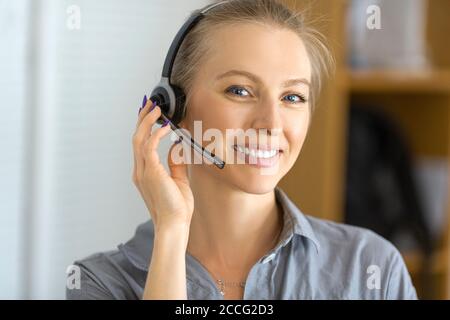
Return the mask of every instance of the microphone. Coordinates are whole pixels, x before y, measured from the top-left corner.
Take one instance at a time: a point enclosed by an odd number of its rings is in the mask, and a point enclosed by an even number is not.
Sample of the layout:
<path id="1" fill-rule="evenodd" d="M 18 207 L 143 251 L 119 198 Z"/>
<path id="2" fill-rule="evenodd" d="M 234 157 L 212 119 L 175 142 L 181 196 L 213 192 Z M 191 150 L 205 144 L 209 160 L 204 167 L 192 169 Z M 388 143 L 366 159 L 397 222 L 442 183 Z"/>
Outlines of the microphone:
<path id="1" fill-rule="evenodd" d="M 203 147 L 191 137 L 192 136 L 185 131 L 187 130 L 182 130 L 179 126 L 173 123 L 168 117 L 162 107 L 160 107 L 161 111 L 161 115 L 157 122 L 157 123 L 161 124 L 167 121 L 173 131 L 177 134 L 180 139 L 182 143 L 185 143 L 199 153 L 203 157 L 211 161 L 214 165 L 220 169 L 223 169 L 226 163 L 218 157 L 213 153 L 207 150 Z M 160 106 L 161 99 L 156 95 L 155 95 L 150 98 L 151 101 L 156 102 L 156 104 Z"/>

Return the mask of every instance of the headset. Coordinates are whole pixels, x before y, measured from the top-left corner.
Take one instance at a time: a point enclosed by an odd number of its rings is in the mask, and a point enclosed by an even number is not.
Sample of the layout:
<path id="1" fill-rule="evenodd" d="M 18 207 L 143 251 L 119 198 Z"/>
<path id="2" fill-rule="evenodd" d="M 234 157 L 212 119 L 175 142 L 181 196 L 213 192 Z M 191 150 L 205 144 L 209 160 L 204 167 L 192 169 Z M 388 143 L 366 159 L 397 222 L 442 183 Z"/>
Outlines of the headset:
<path id="1" fill-rule="evenodd" d="M 192 139 L 192 137 L 186 135 L 185 131 L 180 129 L 177 125 L 184 117 L 186 112 L 186 98 L 185 94 L 181 88 L 170 83 L 173 65 L 179 49 L 183 41 L 186 36 L 204 16 L 210 10 L 220 5 L 230 1 L 226 0 L 212 4 L 200 11 L 193 13 L 180 29 L 173 40 L 165 59 L 161 79 L 157 86 L 152 90 L 150 99 L 160 107 L 162 115 L 157 121 L 160 125 L 165 121 L 169 120 L 171 128 L 179 135 L 181 140 L 187 141 L 193 148 L 215 164 L 218 168 L 223 169 L 225 163 L 212 153 L 205 149 L 199 144 Z M 186 140 L 182 138 L 187 138 Z"/>

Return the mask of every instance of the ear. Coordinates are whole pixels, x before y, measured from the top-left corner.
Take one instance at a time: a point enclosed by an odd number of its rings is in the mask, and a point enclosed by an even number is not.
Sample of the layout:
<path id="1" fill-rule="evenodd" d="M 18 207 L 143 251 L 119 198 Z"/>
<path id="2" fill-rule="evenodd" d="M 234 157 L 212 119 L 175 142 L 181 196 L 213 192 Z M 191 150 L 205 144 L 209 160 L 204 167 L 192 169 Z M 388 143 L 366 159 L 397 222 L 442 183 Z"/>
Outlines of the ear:
<path id="1" fill-rule="evenodd" d="M 178 126 L 183 129 L 186 129 L 185 119 L 184 119 L 182 120 L 178 123 Z"/>

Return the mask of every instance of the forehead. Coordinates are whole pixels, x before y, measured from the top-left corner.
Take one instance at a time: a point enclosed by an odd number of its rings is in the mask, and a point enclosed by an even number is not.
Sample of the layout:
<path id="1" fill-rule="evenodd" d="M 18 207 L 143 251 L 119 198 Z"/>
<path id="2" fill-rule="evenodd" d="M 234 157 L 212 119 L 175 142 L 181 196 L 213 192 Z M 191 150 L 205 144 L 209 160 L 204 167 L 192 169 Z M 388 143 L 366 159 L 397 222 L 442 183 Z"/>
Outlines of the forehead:
<path id="1" fill-rule="evenodd" d="M 274 81 L 283 81 L 291 77 L 301 77 L 311 80 L 311 66 L 306 49 L 302 40 L 297 34 L 290 30 L 268 25 L 252 23 L 237 23 L 235 24 L 223 26 L 216 30 L 212 31 L 211 36 L 208 43 L 210 51 L 207 61 L 203 64 L 205 72 L 211 75 L 222 73 L 231 69 L 242 69 L 255 74 L 259 76 L 265 80 L 270 79 Z"/>

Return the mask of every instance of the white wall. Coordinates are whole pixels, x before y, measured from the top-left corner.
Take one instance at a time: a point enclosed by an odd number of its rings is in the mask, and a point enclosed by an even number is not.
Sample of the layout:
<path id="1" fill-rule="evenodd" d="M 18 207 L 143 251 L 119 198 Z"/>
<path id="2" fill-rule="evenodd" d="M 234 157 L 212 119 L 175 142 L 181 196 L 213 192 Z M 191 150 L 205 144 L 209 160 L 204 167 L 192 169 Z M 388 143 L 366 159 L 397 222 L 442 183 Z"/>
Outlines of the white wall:
<path id="1" fill-rule="evenodd" d="M 0 298 L 12 298 L 17 297 L 21 294 L 23 286 L 21 274 L 24 263 L 23 258 L 25 240 L 22 235 L 24 234 L 24 212 L 26 205 L 24 197 L 24 188 L 27 183 L 26 160 L 28 143 L 25 138 L 27 131 L 28 118 L 25 112 L 25 107 L 27 100 L 26 86 L 27 82 L 26 71 L 24 67 L 27 60 L 27 49 L 26 36 L 28 27 L 27 4 L 25 0 L 10 1 L 6 0 L 0 0 L 0 253 Z"/>
<path id="2" fill-rule="evenodd" d="M 0 83 L 4 91 L 6 83 L 12 85 L 4 100 L 2 92 L 2 111 L 7 106 L 7 118 L 1 117 L 1 150 L 9 149 L 6 157 L 1 156 L 1 246 L 2 252 L 12 252 L 11 261 L 0 261 L 0 298 L 64 298 L 66 268 L 74 260 L 98 251 L 112 249 L 132 236 L 136 225 L 149 217 L 145 206 L 131 179 L 133 160 L 131 140 L 143 95 L 150 92 L 159 79 L 165 55 L 173 37 L 191 10 L 207 4 L 207 0 L 135 0 L 131 1 L 115 0 L 86 1 L 50 0 L 20 0 L 19 15 L 30 15 L 30 24 L 26 36 L 29 51 L 21 52 L 23 45 L 17 45 L 20 54 L 30 54 L 30 59 L 24 59 L 24 72 L 20 73 L 21 67 L 2 61 L 1 67 L 6 68 L 16 82 L 10 82 L 10 77 L 0 73 Z M 72 30 L 66 26 L 71 14 L 65 11 L 73 4 L 80 8 L 81 28 Z M 22 58 L 12 51 L 7 58 L 16 61 Z M 2 47 L 11 45 L 2 39 Z M 20 26 L 13 33 L 23 33 Z M 160 151 L 165 152 L 166 144 Z"/>

